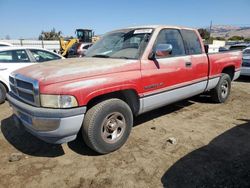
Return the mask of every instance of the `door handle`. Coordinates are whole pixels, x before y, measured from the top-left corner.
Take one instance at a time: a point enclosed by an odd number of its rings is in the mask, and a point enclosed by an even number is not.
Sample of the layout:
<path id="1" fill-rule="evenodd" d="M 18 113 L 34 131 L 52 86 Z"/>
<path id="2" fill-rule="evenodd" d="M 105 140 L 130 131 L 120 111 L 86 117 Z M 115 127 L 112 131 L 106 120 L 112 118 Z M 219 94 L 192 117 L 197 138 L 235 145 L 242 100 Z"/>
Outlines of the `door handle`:
<path id="1" fill-rule="evenodd" d="M 3 67 L 1 68 L 0 66 L 0 71 L 6 70 L 8 69 Z"/>
<path id="2" fill-rule="evenodd" d="M 191 67 L 192 66 L 192 62 L 186 62 L 185 65 L 187 67 Z"/>

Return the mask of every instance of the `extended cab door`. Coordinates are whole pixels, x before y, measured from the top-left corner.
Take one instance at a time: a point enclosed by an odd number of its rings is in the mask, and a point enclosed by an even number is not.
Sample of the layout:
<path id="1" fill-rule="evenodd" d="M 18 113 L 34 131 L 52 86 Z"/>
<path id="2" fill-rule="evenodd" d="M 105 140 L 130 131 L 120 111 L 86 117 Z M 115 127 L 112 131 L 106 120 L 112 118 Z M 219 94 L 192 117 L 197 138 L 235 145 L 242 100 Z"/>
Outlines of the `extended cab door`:
<path id="1" fill-rule="evenodd" d="M 186 48 L 187 44 L 183 41 L 182 31 L 175 29 L 162 29 L 159 33 L 155 41 L 152 51 L 159 45 L 166 44 L 170 44 L 172 47 L 172 53 L 159 57 L 155 54 L 155 58 L 146 62 L 142 63 L 142 72 L 143 88 L 144 92 L 143 97 L 141 100 L 142 108 L 141 113 L 157 108 L 164 105 L 196 95 L 203 92 L 205 90 L 207 82 L 206 78 L 208 70 L 207 60 L 206 54 L 195 54 L 193 55 L 189 54 Z"/>
<path id="2" fill-rule="evenodd" d="M 184 41 L 186 52 L 186 53 L 190 58 L 191 62 L 190 69 L 186 69 L 187 75 L 187 81 L 191 81 L 193 83 L 206 80 L 208 79 L 208 74 L 209 64 L 208 60 L 207 55 L 204 50 L 204 49 L 201 44 L 202 44 L 202 40 L 199 36 L 198 32 L 194 30 L 182 29 L 181 32 Z"/>

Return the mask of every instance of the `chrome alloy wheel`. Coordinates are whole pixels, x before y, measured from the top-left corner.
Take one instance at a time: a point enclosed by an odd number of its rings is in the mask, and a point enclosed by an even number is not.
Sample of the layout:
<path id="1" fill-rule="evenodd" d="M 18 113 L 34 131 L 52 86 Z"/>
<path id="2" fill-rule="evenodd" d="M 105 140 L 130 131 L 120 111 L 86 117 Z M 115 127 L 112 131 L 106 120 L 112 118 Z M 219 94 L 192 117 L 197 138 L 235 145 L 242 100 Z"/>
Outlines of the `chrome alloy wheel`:
<path id="1" fill-rule="evenodd" d="M 118 141 L 122 136 L 125 130 L 126 124 L 124 116 L 120 113 L 119 112 L 115 112 L 110 114 L 104 119 L 102 126 L 101 135 L 104 141 L 108 143 L 114 143 Z"/>
<path id="2" fill-rule="evenodd" d="M 221 96 L 224 98 L 226 98 L 228 94 L 229 89 L 229 85 L 227 81 L 228 80 L 224 80 L 222 84 L 221 85 Z"/>

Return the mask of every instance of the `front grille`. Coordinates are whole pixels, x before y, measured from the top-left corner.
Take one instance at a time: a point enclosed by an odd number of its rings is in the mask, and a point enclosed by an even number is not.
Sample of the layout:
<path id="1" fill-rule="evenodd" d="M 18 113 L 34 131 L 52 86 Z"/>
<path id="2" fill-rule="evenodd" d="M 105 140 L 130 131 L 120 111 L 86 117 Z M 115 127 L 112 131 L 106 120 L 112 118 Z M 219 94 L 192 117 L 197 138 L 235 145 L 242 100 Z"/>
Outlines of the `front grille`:
<path id="1" fill-rule="evenodd" d="M 250 67 L 250 59 L 243 59 L 242 66 L 245 67 Z"/>
<path id="2" fill-rule="evenodd" d="M 20 99 L 25 102 L 35 106 L 40 106 L 39 91 L 38 81 L 24 76 L 19 74 L 12 74 L 11 76 L 10 74 L 9 80 L 10 84 L 11 92 L 15 95 Z"/>
<path id="3" fill-rule="evenodd" d="M 16 79 L 17 87 L 24 88 L 24 89 L 33 90 L 33 84 L 31 83 L 26 82 Z"/>
<path id="4" fill-rule="evenodd" d="M 18 93 L 21 98 L 31 102 L 34 103 L 35 103 L 34 95 L 29 93 L 25 93 L 25 92 L 19 90 Z"/>

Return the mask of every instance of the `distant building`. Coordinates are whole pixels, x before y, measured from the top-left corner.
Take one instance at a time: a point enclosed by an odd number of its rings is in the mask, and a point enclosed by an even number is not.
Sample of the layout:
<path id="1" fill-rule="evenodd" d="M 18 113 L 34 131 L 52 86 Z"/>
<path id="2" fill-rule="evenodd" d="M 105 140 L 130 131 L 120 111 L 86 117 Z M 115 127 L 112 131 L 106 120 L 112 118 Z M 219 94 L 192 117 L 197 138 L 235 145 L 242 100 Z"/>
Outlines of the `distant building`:
<path id="1" fill-rule="evenodd" d="M 209 51 L 207 52 L 212 53 L 214 53 L 219 52 L 219 48 L 221 47 L 225 47 L 226 43 L 226 41 L 214 40 L 213 39 L 213 44 L 210 44 L 209 47 Z"/>

